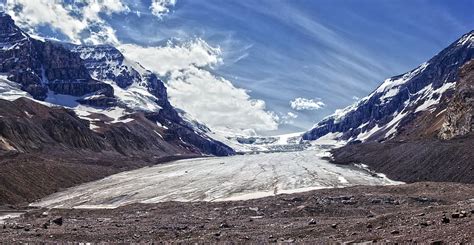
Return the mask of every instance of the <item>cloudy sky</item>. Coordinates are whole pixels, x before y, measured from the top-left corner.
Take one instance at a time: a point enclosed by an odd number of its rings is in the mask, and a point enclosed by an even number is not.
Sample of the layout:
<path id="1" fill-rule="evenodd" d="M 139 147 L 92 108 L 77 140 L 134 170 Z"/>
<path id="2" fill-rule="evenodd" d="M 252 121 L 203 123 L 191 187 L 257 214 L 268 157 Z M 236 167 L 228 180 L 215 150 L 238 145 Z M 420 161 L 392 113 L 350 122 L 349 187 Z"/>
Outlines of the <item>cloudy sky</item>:
<path id="1" fill-rule="evenodd" d="M 410 70 L 431 57 L 462 35 L 474 28 L 474 0 L 447 1 L 441 0 L 249 0 L 79 0 L 0 0 L 6 11 L 11 14 L 18 24 L 32 34 L 77 43 L 108 43 L 119 47 L 125 54 L 161 76 L 168 86 L 171 103 L 215 129 L 273 134 L 307 130 L 320 119 L 370 93 L 384 79 Z"/>

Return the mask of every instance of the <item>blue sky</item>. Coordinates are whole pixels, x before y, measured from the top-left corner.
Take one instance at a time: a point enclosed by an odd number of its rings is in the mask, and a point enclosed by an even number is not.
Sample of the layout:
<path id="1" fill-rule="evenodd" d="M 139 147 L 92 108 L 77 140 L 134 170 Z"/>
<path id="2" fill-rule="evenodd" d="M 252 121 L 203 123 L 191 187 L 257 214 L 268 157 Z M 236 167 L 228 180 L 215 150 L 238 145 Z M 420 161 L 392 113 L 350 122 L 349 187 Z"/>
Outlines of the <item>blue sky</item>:
<path id="1" fill-rule="evenodd" d="M 264 134 L 284 133 L 305 130 L 335 110 L 349 105 L 374 90 L 385 78 L 406 72 L 427 60 L 465 33 L 474 29 L 474 0 L 449 1 L 435 0 L 316 0 L 207 0 L 99 1 L 86 0 L 79 4 L 44 1 L 17 0 L 5 2 L 8 10 L 22 26 L 39 35 L 77 42 L 94 43 L 111 43 L 121 48 L 127 55 L 160 74 L 168 84 L 172 103 L 214 128 L 236 130 L 248 130 Z M 56 19 L 40 14 L 36 9 L 57 14 Z M 71 29 L 71 24 L 82 28 Z"/>

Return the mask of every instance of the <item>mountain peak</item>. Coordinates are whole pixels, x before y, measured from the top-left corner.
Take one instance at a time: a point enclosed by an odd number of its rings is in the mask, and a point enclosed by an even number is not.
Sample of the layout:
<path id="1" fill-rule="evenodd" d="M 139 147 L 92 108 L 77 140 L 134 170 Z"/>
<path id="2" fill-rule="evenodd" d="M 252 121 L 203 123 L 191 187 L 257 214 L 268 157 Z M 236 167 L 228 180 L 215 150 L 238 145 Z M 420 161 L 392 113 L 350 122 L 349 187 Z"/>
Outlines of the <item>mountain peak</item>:
<path id="1" fill-rule="evenodd" d="M 10 31 L 14 30 L 19 31 L 21 30 L 15 25 L 15 21 L 13 20 L 11 16 L 3 12 L 0 12 L 0 30 L 2 33 L 6 31 L 12 32 Z"/>
<path id="2" fill-rule="evenodd" d="M 457 43 L 460 45 L 463 45 L 470 44 L 474 43 L 474 30 L 471 30 L 471 31 L 465 34 L 459 39 Z"/>
<path id="3" fill-rule="evenodd" d="M 0 11 L 0 21 L 4 19 L 9 19 L 13 21 L 10 15 L 2 11 Z"/>

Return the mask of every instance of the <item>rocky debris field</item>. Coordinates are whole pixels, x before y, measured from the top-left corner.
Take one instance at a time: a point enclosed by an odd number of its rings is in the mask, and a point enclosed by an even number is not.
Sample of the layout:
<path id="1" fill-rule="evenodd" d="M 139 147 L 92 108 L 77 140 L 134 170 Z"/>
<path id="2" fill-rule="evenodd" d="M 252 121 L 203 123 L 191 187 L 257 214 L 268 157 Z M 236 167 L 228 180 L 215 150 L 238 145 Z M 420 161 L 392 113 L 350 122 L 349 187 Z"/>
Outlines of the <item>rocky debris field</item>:
<path id="1" fill-rule="evenodd" d="M 227 202 L 169 202 L 154 204 L 135 204 L 112 209 L 55 209 L 51 210 L 41 209 L 31 210 L 21 217 L 5 220 L 0 230 L 0 240 L 7 243 L 14 242 L 147 242 L 160 241 L 192 243 L 197 242 L 210 242 L 223 243 L 229 241 L 241 243 L 250 242 L 266 243 L 331 242 L 424 242 L 436 244 L 459 242 L 474 242 L 474 185 L 468 184 L 422 182 L 413 184 L 394 186 L 360 186 L 335 189 L 327 189 L 295 194 L 286 194 L 251 200 Z"/>

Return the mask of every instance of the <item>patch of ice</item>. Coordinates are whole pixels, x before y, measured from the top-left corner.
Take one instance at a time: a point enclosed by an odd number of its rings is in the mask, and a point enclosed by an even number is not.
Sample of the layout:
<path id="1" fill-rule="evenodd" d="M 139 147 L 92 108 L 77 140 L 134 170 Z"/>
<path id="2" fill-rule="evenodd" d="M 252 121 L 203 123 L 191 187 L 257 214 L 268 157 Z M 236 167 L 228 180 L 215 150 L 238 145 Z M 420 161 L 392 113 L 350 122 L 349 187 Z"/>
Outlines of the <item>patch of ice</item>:
<path id="1" fill-rule="evenodd" d="M 446 83 L 442 85 L 442 86 L 435 90 L 433 90 L 432 85 L 427 86 L 427 88 L 423 90 L 423 96 L 419 99 L 425 99 L 424 103 L 417 107 L 415 111 L 416 112 L 423 111 L 429 109 L 430 107 L 439 103 L 443 94 L 448 90 L 455 87 L 455 83 L 453 82 L 451 83 Z M 437 98 L 434 98 L 435 95 L 438 95 Z"/>
<path id="2" fill-rule="evenodd" d="M 0 224 L 4 224 L 6 220 L 15 218 L 19 217 L 25 213 L 19 212 L 11 212 L 9 213 L 0 214 Z"/>
<path id="3" fill-rule="evenodd" d="M 394 79 L 393 78 L 387 79 L 376 89 L 374 93 L 381 93 L 385 94 L 382 97 L 386 99 L 387 98 L 394 96 L 398 90 L 396 88 L 410 80 L 417 75 L 424 71 L 429 64 L 430 63 L 424 62 L 426 63 L 423 63 L 415 69 L 411 71 L 404 74 L 398 78 Z"/>
<path id="4" fill-rule="evenodd" d="M 378 126 L 380 125 L 375 125 L 374 127 L 369 130 L 367 130 L 363 133 L 361 133 L 357 136 L 357 140 L 359 140 L 363 142 L 369 138 L 371 136 L 377 132 L 382 128 Z"/>
<path id="5" fill-rule="evenodd" d="M 397 112 L 394 113 L 393 118 L 393 119 L 383 127 L 386 129 L 390 129 L 386 132 L 385 137 L 385 138 L 392 137 L 397 133 L 397 128 L 400 122 L 407 114 L 407 112 L 403 111 L 399 113 Z"/>
<path id="6" fill-rule="evenodd" d="M 473 42 L 474 44 L 474 33 L 470 33 L 470 34 L 463 37 L 458 41 L 458 45 L 464 45 L 468 43 L 470 43 L 471 46 Z"/>
<path id="7" fill-rule="evenodd" d="M 24 97 L 32 99 L 32 97 L 26 92 L 21 90 L 21 86 L 17 83 L 8 80 L 7 75 L 1 74 L 0 74 L 0 99 L 3 99 L 11 101 L 15 100 L 21 97 Z"/>

